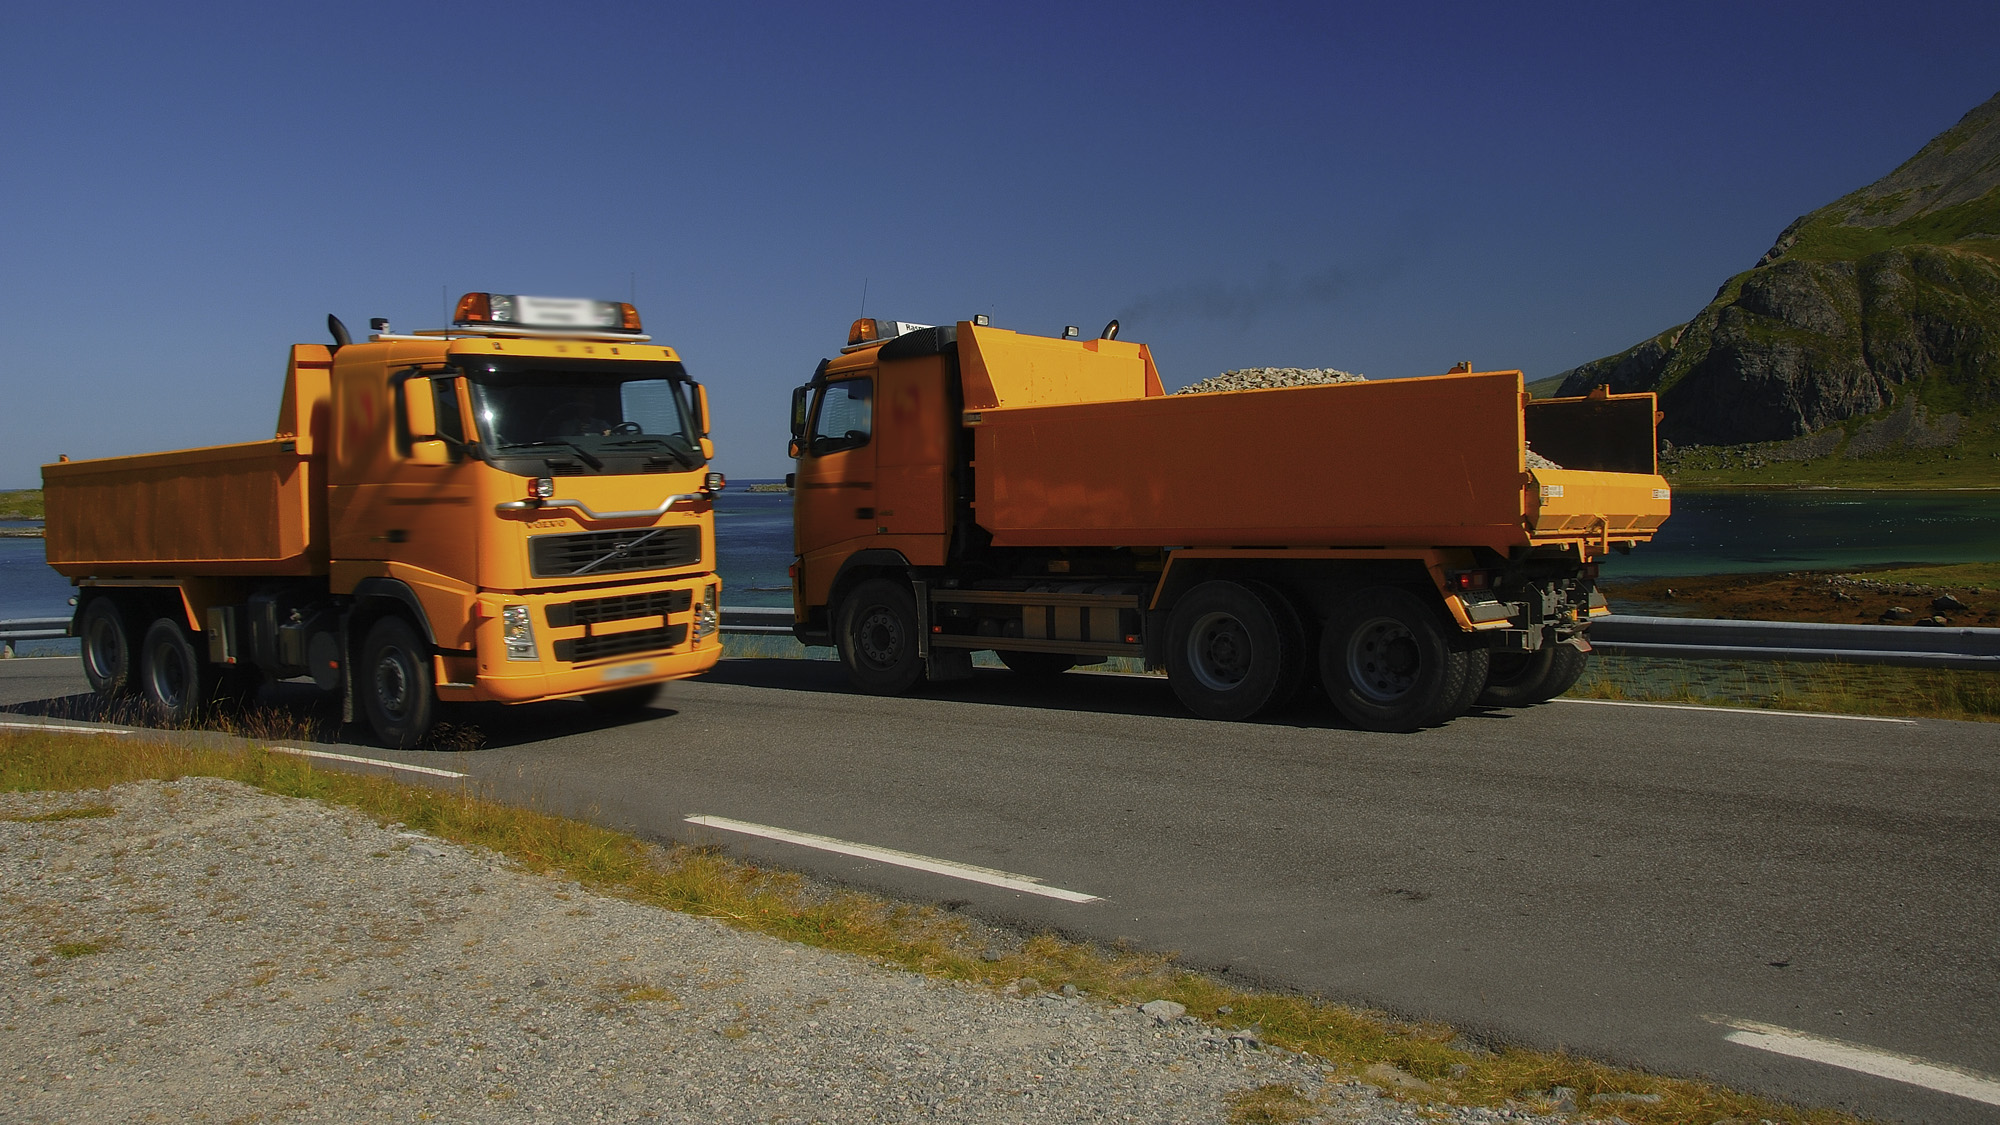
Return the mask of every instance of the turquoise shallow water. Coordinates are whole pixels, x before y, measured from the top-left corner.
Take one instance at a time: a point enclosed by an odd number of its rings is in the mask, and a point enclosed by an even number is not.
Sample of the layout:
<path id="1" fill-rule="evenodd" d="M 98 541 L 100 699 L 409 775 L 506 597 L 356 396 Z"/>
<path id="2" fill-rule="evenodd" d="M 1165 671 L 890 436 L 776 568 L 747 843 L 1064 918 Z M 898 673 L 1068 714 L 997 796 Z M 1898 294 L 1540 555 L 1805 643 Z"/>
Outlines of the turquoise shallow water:
<path id="1" fill-rule="evenodd" d="M 1673 513 L 1653 542 L 1604 563 L 1606 577 L 1627 578 L 1854 568 L 1902 563 L 1923 564 L 2000 561 L 2000 492 L 1876 492 L 1808 491 L 1679 494 L 1673 500 Z"/>

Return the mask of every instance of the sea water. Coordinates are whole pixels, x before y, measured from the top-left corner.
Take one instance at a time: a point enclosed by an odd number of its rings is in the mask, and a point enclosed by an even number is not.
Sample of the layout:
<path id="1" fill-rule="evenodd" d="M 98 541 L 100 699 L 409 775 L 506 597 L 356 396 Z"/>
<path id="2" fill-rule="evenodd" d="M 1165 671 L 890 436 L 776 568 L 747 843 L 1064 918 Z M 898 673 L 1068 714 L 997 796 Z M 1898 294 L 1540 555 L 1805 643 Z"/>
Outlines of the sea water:
<path id="1" fill-rule="evenodd" d="M 1830 491 L 1683 493 L 1674 498 L 1674 512 L 1654 541 L 1604 563 L 1606 577 L 1627 578 L 1854 568 L 1882 565 L 2000 561 L 2000 492 L 1860 492 Z M 716 531 L 725 605 L 788 606 L 792 497 L 788 492 L 751 492 L 735 486 L 720 495 L 716 510 Z M 72 587 L 44 563 L 43 539 L 0 537 L 0 620 L 68 615 Z M 0 523 L 4 527 L 35 527 L 27 523 Z"/>

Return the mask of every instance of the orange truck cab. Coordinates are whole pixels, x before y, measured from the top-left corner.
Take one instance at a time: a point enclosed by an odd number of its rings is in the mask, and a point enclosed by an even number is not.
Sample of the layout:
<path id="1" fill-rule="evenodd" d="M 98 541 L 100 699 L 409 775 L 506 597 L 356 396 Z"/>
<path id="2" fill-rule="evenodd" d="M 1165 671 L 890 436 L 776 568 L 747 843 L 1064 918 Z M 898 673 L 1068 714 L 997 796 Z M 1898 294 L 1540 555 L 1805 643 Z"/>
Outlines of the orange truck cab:
<path id="1" fill-rule="evenodd" d="M 983 317 L 944 327 L 857 320 L 846 347 L 794 393 L 792 415 L 795 501 L 794 634 L 807 645 L 836 645 L 856 686 L 885 694 L 970 675 L 970 653 L 990 649 L 1015 673 L 1039 677 L 1121 656 L 1164 670 L 1181 701 L 1203 717 L 1243 720 L 1285 705 L 1316 674 L 1336 708 L 1361 728 L 1402 731 L 1446 721 L 1472 706 L 1538 703 L 1567 689 L 1582 671 L 1591 614 L 1608 612 L 1594 586 L 1598 559 L 1650 540 L 1670 511 L 1668 483 L 1657 473 L 1653 395 L 1609 395 L 1530 401 L 1518 371 L 1488 372 L 1190 395 L 1166 395 L 1147 347 L 1116 339 L 1116 321 L 1096 340 L 1028 336 L 990 326 Z"/>
<path id="2" fill-rule="evenodd" d="M 267 680 L 308 677 L 342 695 L 347 720 L 364 715 L 383 744 L 409 748 L 425 739 L 440 701 L 524 702 L 576 695 L 607 710 L 643 706 L 661 682 L 706 672 L 721 655 L 712 502 L 724 479 L 712 471 L 706 394 L 671 348 L 649 343 L 630 304 L 477 292 L 461 299 L 452 328 L 393 335 L 382 320 L 362 343 L 331 316 L 332 345 L 293 345 L 274 438 L 263 442 L 44 465 L 48 562 L 79 588 L 74 625 L 88 679 L 107 701 L 135 693 L 174 721 Z"/>

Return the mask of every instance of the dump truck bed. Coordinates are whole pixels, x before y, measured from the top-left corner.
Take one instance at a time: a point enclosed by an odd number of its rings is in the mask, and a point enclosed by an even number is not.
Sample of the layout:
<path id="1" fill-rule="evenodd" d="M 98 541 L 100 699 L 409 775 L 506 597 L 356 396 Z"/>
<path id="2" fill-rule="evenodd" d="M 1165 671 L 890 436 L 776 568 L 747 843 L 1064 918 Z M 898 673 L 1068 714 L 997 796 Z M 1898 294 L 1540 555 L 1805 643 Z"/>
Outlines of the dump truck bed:
<path id="1" fill-rule="evenodd" d="M 323 490 L 313 486 L 314 465 L 297 451 L 293 439 L 273 440 L 43 466 L 47 513 L 46 548 L 49 565 L 69 578 L 283 575 L 326 574 Z"/>
<path id="2" fill-rule="evenodd" d="M 1669 511 L 1666 482 L 1653 473 L 1651 396 L 1620 396 L 1629 401 L 1606 408 L 1604 399 L 1535 403 L 1534 429 L 1586 462 L 1559 470 L 1527 468 L 1528 417 L 1518 371 L 1202 394 L 985 408 L 966 419 L 975 429 L 976 519 L 998 546 L 1377 547 L 1485 546 L 1500 551 L 1533 543 L 1569 540 L 1649 540 Z M 1626 427 L 1607 455 L 1569 437 L 1576 428 L 1602 428 L 1607 408 Z M 1643 415 L 1643 437 L 1631 423 Z"/>

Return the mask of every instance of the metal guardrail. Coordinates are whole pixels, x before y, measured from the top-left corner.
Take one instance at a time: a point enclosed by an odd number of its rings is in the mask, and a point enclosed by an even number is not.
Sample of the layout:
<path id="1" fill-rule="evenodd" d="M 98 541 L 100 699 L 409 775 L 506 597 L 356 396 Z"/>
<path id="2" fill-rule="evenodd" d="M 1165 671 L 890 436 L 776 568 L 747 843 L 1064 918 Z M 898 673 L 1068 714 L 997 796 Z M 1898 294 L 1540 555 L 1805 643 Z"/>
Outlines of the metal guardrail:
<path id="1" fill-rule="evenodd" d="M 56 639 L 67 637 L 71 618 L 65 617 L 21 619 L 0 621 L 0 656 L 11 657 L 15 654 L 15 642 L 23 640 Z"/>
<path id="2" fill-rule="evenodd" d="M 723 606 L 720 610 L 721 618 L 720 627 L 723 634 L 792 636 L 793 614 L 791 607 L 739 607 Z"/>
<path id="3" fill-rule="evenodd" d="M 2000 629 L 1987 628 L 1854 625 L 1611 615 L 1593 620 L 1588 633 L 1594 648 L 1625 655 L 1763 661 L 1819 661 L 2000 670 Z M 791 636 L 793 611 L 787 607 L 725 607 L 721 608 L 721 631 L 733 635 Z M 0 620 L 0 646 L 11 656 L 17 641 L 68 637 L 69 617 Z"/>
<path id="4" fill-rule="evenodd" d="M 1587 633 L 1593 648 L 1623 655 L 1770 661 L 1819 661 L 1976 669 L 2000 669 L 2000 629 L 1984 628 L 1830 624 L 1613 615 L 1594 619 Z"/>

